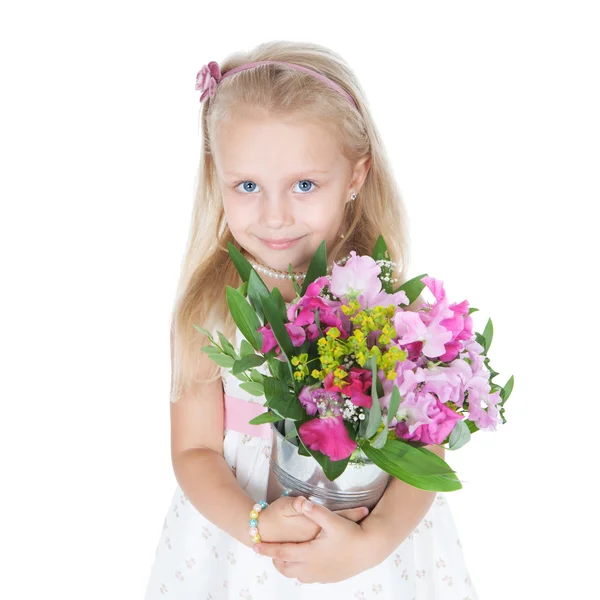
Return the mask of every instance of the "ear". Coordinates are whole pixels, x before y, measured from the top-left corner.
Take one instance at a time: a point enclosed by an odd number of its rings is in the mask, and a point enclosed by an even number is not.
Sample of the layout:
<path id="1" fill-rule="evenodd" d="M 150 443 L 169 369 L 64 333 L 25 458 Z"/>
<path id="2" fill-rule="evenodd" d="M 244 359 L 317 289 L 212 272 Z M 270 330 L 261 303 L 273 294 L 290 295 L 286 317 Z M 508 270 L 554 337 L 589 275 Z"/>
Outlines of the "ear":
<path id="1" fill-rule="evenodd" d="M 352 179 L 349 190 L 358 194 L 363 185 L 371 165 L 371 155 L 366 155 L 357 161 L 354 165 Z"/>

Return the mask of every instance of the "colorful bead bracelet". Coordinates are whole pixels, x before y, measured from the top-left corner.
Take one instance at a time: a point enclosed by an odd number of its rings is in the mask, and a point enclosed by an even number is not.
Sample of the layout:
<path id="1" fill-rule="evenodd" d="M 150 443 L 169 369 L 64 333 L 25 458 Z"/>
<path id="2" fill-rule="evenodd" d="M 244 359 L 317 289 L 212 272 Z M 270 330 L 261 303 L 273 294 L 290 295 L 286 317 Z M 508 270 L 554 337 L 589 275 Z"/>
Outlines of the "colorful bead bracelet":
<path id="1" fill-rule="evenodd" d="M 255 504 L 250 512 L 250 518 L 249 523 L 250 527 L 249 531 L 252 541 L 258 544 L 261 540 L 258 529 L 258 521 L 259 513 L 268 506 L 268 502 L 262 500 Z"/>

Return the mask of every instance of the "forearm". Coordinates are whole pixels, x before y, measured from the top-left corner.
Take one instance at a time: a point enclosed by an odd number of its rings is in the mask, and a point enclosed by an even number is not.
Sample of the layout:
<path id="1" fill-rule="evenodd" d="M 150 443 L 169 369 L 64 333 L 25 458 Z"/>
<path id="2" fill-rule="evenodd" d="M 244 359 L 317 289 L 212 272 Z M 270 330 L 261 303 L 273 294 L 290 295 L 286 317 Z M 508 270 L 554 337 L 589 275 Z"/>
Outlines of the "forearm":
<path id="1" fill-rule="evenodd" d="M 360 524 L 369 536 L 371 549 L 370 553 L 377 565 L 390 555 L 414 530 L 428 512 L 436 496 L 436 492 L 427 491 L 412 486 L 397 478 L 392 476 L 388 485 L 382 497 L 369 515 Z M 446 457 L 444 448 L 436 446 L 427 446 L 427 448 L 442 458 Z"/>
<path id="2" fill-rule="evenodd" d="M 195 448 L 184 451 L 172 460 L 175 476 L 182 490 L 193 506 L 212 523 L 245 545 L 251 547 L 253 543 L 248 532 L 249 514 L 255 502 L 238 484 L 234 474 L 222 455 L 212 450 L 203 448 Z"/>

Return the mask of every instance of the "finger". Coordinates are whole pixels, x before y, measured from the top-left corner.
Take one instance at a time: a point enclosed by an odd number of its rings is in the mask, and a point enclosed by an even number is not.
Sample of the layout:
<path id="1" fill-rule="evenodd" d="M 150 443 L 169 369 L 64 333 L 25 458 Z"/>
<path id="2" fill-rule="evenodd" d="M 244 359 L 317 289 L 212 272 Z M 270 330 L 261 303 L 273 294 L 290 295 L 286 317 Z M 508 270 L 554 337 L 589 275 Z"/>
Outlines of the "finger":
<path id="1" fill-rule="evenodd" d="M 309 500 L 305 500 L 302 505 L 302 513 L 318 525 L 325 531 L 331 530 L 332 529 L 339 525 L 343 518 L 334 513 L 325 507 L 317 503 L 315 503 Z"/>
<path id="2" fill-rule="evenodd" d="M 332 511 L 336 514 L 347 519 L 352 521 L 357 522 L 361 520 L 368 515 L 369 509 L 365 507 L 355 507 L 357 508 Z"/>
<path id="3" fill-rule="evenodd" d="M 289 543 L 261 542 L 254 545 L 254 549 L 261 555 L 282 561 L 291 562 L 305 562 L 310 555 L 311 547 L 311 541 L 298 543 Z"/>
<path id="4" fill-rule="evenodd" d="M 301 563 L 285 562 L 273 559 L 273 565 L 281 574 L 288 578 L 297 580 L 302 583 L 307 583 L 311 582 L 306 571 L 305 565 Z"/>

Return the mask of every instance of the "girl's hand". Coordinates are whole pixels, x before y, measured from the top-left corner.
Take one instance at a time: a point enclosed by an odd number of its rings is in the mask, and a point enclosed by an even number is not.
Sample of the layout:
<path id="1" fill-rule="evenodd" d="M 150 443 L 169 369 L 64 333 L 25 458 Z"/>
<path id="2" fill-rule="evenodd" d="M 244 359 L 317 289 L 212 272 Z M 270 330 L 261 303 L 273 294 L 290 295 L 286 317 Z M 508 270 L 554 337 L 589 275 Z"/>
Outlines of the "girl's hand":
<path id="1" fill-rule="evenodd" d="M 302 506 L 300 502 L 293 503 L 294 497 L 284 496 L 274 501 L 259 514 L 259 529 L 261 540 L 265 542 L 303 542 L 315 539 L 321 530 L 320 525 L 302 513 Z M 363 506 L 358 508 L 336 511 L 336 514 L 345 519 L 354 522 L 358 522 L 368 514 L 368 510 Z M 304 501 L 304 497 L 297 497 Z M 297 511 L 295 506 L 299 507 Z"/>
<path id="2" fill-rule="evenodd" d="M 344 580 L 376 565 L 372 546 L 374 542 L 360 525 L 328 510 L 322 506 L 308 501 L 302 497 L 296 497 L 292 499 L 293 505 L 292 510 L 296 509 L 320 527 L 321 531 L 315 539 L 301 543 L 270 543 L 266 540 L 254 546 L 255 551 L 273 559 L 273 564 L 278 571 L 288 578 L 296 579 L 302 583 L 330 583 Z"/>

